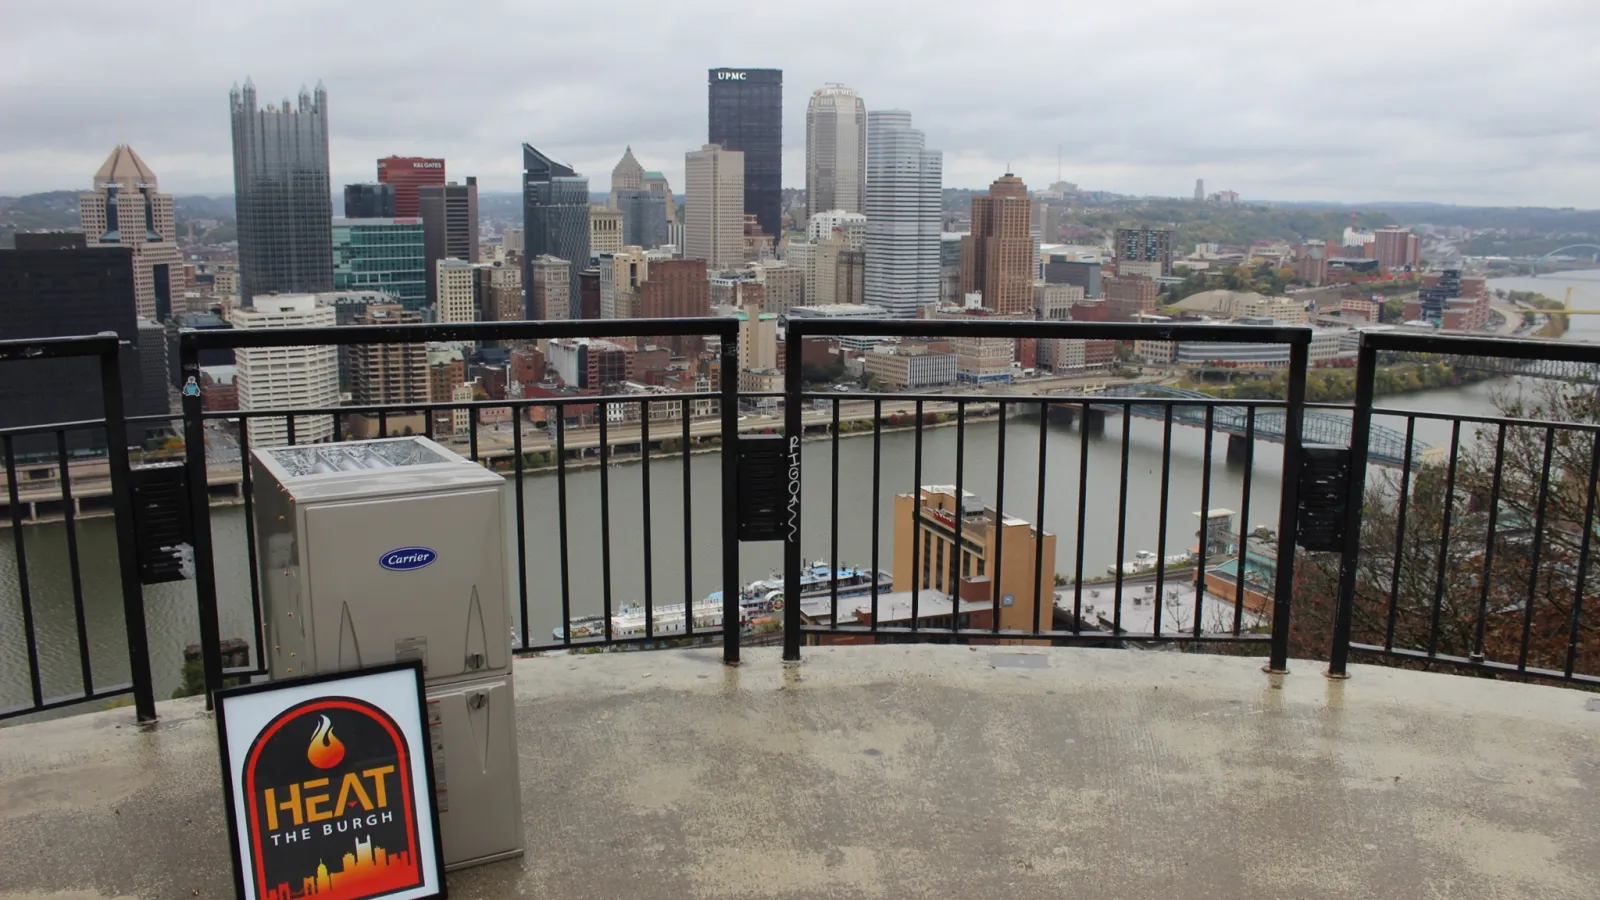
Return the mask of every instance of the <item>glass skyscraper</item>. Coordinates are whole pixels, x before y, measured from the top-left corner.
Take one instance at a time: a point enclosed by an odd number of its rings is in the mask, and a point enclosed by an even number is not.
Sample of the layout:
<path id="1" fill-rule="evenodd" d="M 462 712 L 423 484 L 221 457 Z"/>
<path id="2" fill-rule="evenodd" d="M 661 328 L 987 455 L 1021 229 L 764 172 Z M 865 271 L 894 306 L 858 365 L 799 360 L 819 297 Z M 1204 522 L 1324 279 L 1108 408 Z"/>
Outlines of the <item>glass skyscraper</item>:
<path id="1" fill-rule="evenodd" d="M 420 219 L 368 218 L 332 219 L 333 289 L 339 291 L 380 291 L 391 295 L 408 310 L 421 310 L 427 305 L 428 283 L 424 245 L 424 227 Z"/>
<path id="2" fill-rule="evenodd" d="M 589 188 L 587 178 L 578 175 L 573 168 L 525 143 L 523 147 L 524 161 L 523 197 L 524 209 L 524 242 L 523 271 L 524 315 L 529 319 L 537 318 L 532 300 L 532 278 L 531 261 L 541 255 L 550 255 L 569 262 L 571 318 L 580 318 L 580 273 L 590 264 Z"/>
<path id="3" fill-rule="evenodd" d="M 779 237 L 782 213 L 782 69 L 715 68 L 708 71 L 709 143 L 721 145 L 724 149 L 742 151 L 745 156 L 745 213 L 756 215 L 763 232 L 775 238 Z"/>
<path id="4" fill-rule="evenodd" d="M 230 91 L 241 299 L 248 306 L 256 295 L 271 293 L 322 292 L 332 290 L 331 209 L 326 93 L 319 81 L 314 93 L 301 89 L 296 108 L 288 100 L 258 108 L 254 85 L 248 78 L 242 90 L 236 87 Z"/>

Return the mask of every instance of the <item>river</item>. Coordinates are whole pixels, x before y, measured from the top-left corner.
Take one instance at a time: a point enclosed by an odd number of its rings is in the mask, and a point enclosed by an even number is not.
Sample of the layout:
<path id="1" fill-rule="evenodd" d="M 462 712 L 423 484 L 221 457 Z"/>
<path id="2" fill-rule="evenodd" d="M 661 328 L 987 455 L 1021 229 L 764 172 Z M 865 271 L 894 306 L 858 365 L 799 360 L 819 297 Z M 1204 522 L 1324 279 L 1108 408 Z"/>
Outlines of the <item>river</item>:
<path id="1" fill-rule="evenodd" d="M 1571 308 L 1600 311 L 1600 269 L 1552 273 L 1536 277 L 1514 277 L 1490 279 L 1486 284 L 1492 290 L 1540 292 L 1559 302 L 1565 302 L 1568 288 L 1572 289 Z M 1588 341 L 1600 340 L 1600 315 L 1592 316 L 1573 316 L 1566 337 L 1573 340 Z"/>
<path id="2" fill-rule="evenodd" d="M 682 460 L 674 456 L 651 462 L 652 571 L 656 602 L 683 601 L 685 559 L 692 563 L 693 593 L 697 598 L 719 587 L 720 458 L 711 454 L 691 457 L 693 539 L 686 558 L 682 534 Z M 64 525 L 29 526 L 23 533 L 46 697 L 77 692 L 81 684 Z M 78 523 L 87 626 L 97 684 L 128 680 L 112 521 L 92 518 Z M 560 567 L 554 474 L 525 475 L 530 629 L 534 641 L 545 641 L 560 621 Z M 1101 575 L 1116 560 L 1121 419 L 1110 417 L 1103 435 L 1090 438 L 1084 556 L 1085 576 Z M 599 612 L 602 601 L 598 470 L 585 469 L 568 474 L 571 603 L 574 614 Z M 158 697 L 167 696 L 180 682 L 183 648 L 199 639 L 193 582 L 177 582 L 145 588 L 146 614 Z M 621 463 L 610 470 L 613 596 L 618 603 L 643 596 L 642 466 Z M 1158 548 L 1162 424 L 1137 417 L 1131 425 L 1125 555 Z M 1080 436 L 1075 428 L 1055 424 L 1048 427 L 1045 527 L 1058 536 L 1056 570 L 1069 576 L 1075 571 Z M 840 558 L 844 564 L 870 565 L 873 441 L 869 433 L 840 439 Z M 242 507 L 212 509 L 223 636 L 253 639 Z M 1166 553 L 1187 552 L 1196 541 L 1204 447 L 1202 430 L 1174 424 Z M 0 708 L 28 701 L 28 680 L 13 532 L 0 532 Z M 810 560 L 830 556 L 831 445 L 812 441 L 804 447 L 803 553 Z M 1038 421 L 1013 419 L 1007 426 L 1005 512 L 1031 521 L 1036 515 Z M 914 435 L 897 431 L 882 437 L 880 566 L 891 568 L 893 496 L 913 489 Z M 1502 381 L 1382 399 L 1385 407 L 1479 414 L 1492 411 L 1492 395 L 1510 384 Z M 999 423 L 985 420 L 966 429 L 964 486 L 992 503 L 996 481 Z M 1262 441 L 1257 447 L 1248 525 L 1276 528 L 1282 446 Z M 956 429 L 925 429 L 922 483 L 955 483 Z M 1214 439 L 1211 506 L 1242 510 L 1243 467 L 1226 464 L 1226 435 Z M 742 582 L 781 568 L 781 543 L 742 545 Z M 1419 421 L 1417 439 L 1438 444 L 1449 440 L 1449 423 Z"/>

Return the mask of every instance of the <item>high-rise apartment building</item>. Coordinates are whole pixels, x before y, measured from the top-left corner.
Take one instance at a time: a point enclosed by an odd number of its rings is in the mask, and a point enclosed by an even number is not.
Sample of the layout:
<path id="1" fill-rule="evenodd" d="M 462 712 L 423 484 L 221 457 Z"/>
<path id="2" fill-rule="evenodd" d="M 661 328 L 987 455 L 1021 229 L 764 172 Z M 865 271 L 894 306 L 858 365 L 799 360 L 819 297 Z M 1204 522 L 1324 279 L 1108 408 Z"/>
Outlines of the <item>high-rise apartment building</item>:
<path id="1" fill-rule="evenodd" d="M 708 142 L 744 154 L 744 192 L 742 211 L 756 215 L 763 233 L 775 236 L 781 234 L 782 204 L 782 70 L 714 68 L 708 71 Z"/>
<path id="2" fill-rule="evenodd" d="M 1002 316 L 1030 317 L 1033 310 L 1034 242 L 1031 233 L 1031 199 L 1025 184 L 1010 172 L 992 183 L 987 195 L 974 195 L 971 202 L 971 232 L 962 238 L 961 289 L 963 293 L 982 292 L 984 307 Z"/>
<path id="3" fill-rule="evenodd" d="M 377 176 L 380 183 L 393 185 L 395 200 L 395 217 L 420 217 L 420 188 L 447 184 L 445 159 L 435 158 L 403 157 L 392 156 L 377 160 Z"/>
<path id="4" fill-rule="evenodd" d="M 867 143 L 867 115 L 864 103 L 857 92 L 841 85 L 830 85 L 813 92 L 807 108 L 806 127 L 806 196 L 808 220 L 823 211 L 834 210 L 850 213 L 861 213 L 864 208 Z"/>
<path id="5" fill-rule="evenodd" d="M 379 291 L 389 294 L 408 310 L 420 310 L 428 303 L 430 275 L 425 262 L 423 223 L 415 219 L 375 218 L 339 218 L 332 221 L 334 272 L 334 290 L 343 292 L 356 291 Z"/>
<path id="6" fill-rule="evenodd" d="M 623 233 L 624 213 L 604 206 L 591 204 L 589 213 L 590 251 L 592 257 L 605 253 L 615 253 L 624 246 Z"/>
<path id="7" fill-rule="evenodd" d="M 172 283 L 182 275 L 182 255 L 177 245 L 171 194 L 159 194 L 156 175 L 128 145 L 119 143 L 95 175 L 93 190 L 79 195 L 80 218 L 87 246 L 125 246 L 132 249 L 135 291 L 135 313 L 140 319 L 166 321 L 177 311 L 171 309 Z"/>
<path id="8" fill-rule="evenodd" d="M 1397 227 L 1386 227 L 1375 230 L 1373 256 L 1383 268 L 1391 269 L 1414 268 L 1421 262 L 1419 238 L 1408 229 Z"/>
<path id="9" fill-rule="evenodd" d="M 686 153 L 686 186 L 683 255 L 687 258 L 706 260 L 710 270 L 716 271 L 737 267 L 744 263 L 745 153 L 726 149 L 714 144 L 707 144 L 700 150 Z"/>
<path id="10" fill-rule="evenodd" d="M 1138 228 L 1117 228 L 1114 233 L 1114 249 L 1119 275 L 1170 276 L 1172 266 L 1171 231 L 1162 229 Z M 1159 271 L 1140 266 L 1141 262 L 1158 264 Z M 1125 270 L 1125 262 L 1134 264 Z"/>
<path id="11" fill-rule="evenodd" d="M 438 323 L 465 323 L 477 321 L 476 284 L 475 265 L 467 260 L 448 258 L 438 261 L 435 272 L 435 318 Z"/>
<path id="12" fill-rule="evenodd" d="M 240 410 L 307 408 L 328 408 L 339 404 L 338 347 L 328 345 L 318 346 L 240 348 L 235 351 L 237 374 L 235 382 Z M 229 320 L 235 329 L 257 329 L 326 326 L 336 324 L 336 309 L 319 304 L 312 294 L 285 294 L 255 297 L 253 305 L 234 310 Z M 290 443 L 288 418 L 255 418 L 250 421 L 251 446 L 270 447 Z M 334 436 L 334 424 L 331 416 L 293 416 L 294 444 L 322 442 Z"/>
<path id="13" fill-rule="evenodd" d="M 865 289 L 867 303 L 883 308 L 896 318 L 915 318 L 921 306 L 937 303 L 940 297 L 940 256 L 942 193 L 942 153 L 926 149 L 924 132 L 912 127 L 911 113 L 901 110 L 883 110 L 868 113 L 867 189 L 866 202 L 867 227 Z"/>
<path id="14" fill-rule="evenodd" d="M 523 187 L 525 253 L 523 278 L 527 319 L 538 318 L 532 301 L 529 262 L 539 255 L 550 255 L 570 262 L 569 296 L 575 300 L 580 296 L 579 274 L 590 264 L 589 195 L 587 178 L 578 175 L 573 168 L 525 143 L 523 147 L 524 168 Z M 574 306 L 571 317 L 577 317 L 579 310 Z"/>
<path id="15" fill-rule="evenodd" d="M 358 183 L 344 185 L 344 218 L 396 218 L 394 185 L 380 183 Z"/>
<path id="16" fill-rule="evenodd" d="M 329 171 L 327 94 L 319 82 L 313 94 L 302 88 L 295 108 L 285 99 L 282 104 L 258 108 L 254 84 L 247 78 L 244 87 L 230 90 L 233 144 L 236 217 L 242 300 L 249 304 L 255 296 L 276 292 L 320 292 L 332 289 L 331 189 Z"/>
<path id="17" fill-rule="evenodd" d="M 350 347 L 352 362 L 352 401 L 358 405 L 393 405 L 428 402 L 429 388 L 426 343 L 417 342 L 390 344 L 355 344 Z M 420 313 L 395 304 L 369 305 L 355 323 L 363 325 L 419 324 L 423 319 Z"/>
<path id="18" fill-rule="evenodd" d="M 468 177 L 464 185 L 451 182 L 441 185 L 422 186 L 417 189 L 418 205 L 423 225 L 426 267 L 431 275 L 441 260 L 450 258 L 477 263 L 479 256 L 478 195 L 475 177 Z M 430 305 L 438 304 L 438 295 L 431 290 L 428 298 Z M 437 282 L 430 277 L 429 284 L 436 286 Z"/>
<path id="19" fill-rule="evenodd" d="M 542 255 L 529 262 L 533 280 L 531 292 L 538 320 L 566 320 L 571 318 L 572 305 L 570 291 L 570 262 L 550 255 Z"/>

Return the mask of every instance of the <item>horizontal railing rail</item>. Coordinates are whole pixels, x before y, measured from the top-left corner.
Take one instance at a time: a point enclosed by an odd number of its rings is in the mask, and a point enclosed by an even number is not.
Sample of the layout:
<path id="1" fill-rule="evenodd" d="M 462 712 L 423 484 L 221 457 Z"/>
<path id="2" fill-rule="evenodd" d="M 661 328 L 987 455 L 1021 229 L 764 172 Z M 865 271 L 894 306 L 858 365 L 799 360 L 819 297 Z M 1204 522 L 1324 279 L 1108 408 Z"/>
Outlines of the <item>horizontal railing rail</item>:
<path id="1" fill-rule="evenodd" d="M 97 361 L 104 419 L 8 427 L 0 431 L 0 448 L 4 457 L 18 614 L 26 664 L 27 700 L 0 708 L 0 720 L 132 694 L 138 721 L 152 721 L 156 718 L 142 588 L 138 577 L 130 480 L 130 467 L 119 338 L 112 332 L 98 335 L 0 341 L 0 366 L 17 366 L 40 360 L 91 359 Z M 30 579 L 29 533 L 24 527 L 24 508 L 18 477 L 20 469 L 39 467 L 19 465 L 16 441 L 29 436 L 53 437 L 53 453 L 45 466 L 53 464 L 62 517 L 62 534 L 70 587 L 73 639 L 76 645 L 76 671 L 59 673 L 61 681 L 78 680 L 77 690 L 63 690 L 47 682 L 40 644 L 41 620 L 35 607 L 36 587 Z M 108 682 L 103 667 L 98 674 L 93 660 L 89 606 L 101 607 L 84 583 L 79 530 L 72 487 L 68 434 L 79 431 L 95 431 L 104 434 L 115 523 L 115 549 L 123 635 L 128 658 L 129 682 Z"/>
<path id="2" fill-rule="evenodd" d="M 944 640 L 1017 641 L 1059 644 L 1149 642 L 1267 645 L 1271 671 L 1286 670 L 1306 373 L 1312 331 L 1308 328 L 950 319 L 909 321 L 791 319 L 786 339 L 785 404 L 790 502 L 785 543 L 785 659 L 798 660 L 803 640 Z M 1285 400 L 1222 400 L 1204 397 L 1110 397 L 1100 394 L 1031 396 L 1014 394 L 831 393 L 805 390 L 801 360 L 806 337 L 917 337 L 970 343 L 952 347 L 956 356 L 996 351 L 973 339 L 1221 342 L 1289 345 L 1289 390 Z M 1267 567 L 1250 567 L 1249 537 L 1240 533 L 1232 571 L 1216 564 L 1227 544 L 1212 533 L 1214 438 L 1218 430 L 1217 409 L 1243 409 L 1244 432 L 1229 454 L 1240 462 L 1241 533 L 1250 527 L 1258 417 L 1264 408 L 1284 416 L 1282 473 L 1273 558 Z M 1169 547 L 1174 451 L 1175 410 L 1197 410 L 1202 432 L 1198 480 L 1201 532 L 1187 573 L 1169 581 Z M 805 561 L 807 490 L 801 473 L 823 460 L 806 461 L 803 406 L 819 403 L 832 412 L 828 454 L 828 509 L 826 582 L 806 604 L 807 576 L 817 574 Z M 1109 583 L 1097 586 L 1085 571 L 1091 506 L 1091 439 L 1110 413 L 1122 416 L 1114 504 L 1097 508 L 1103 520 L 1115 519 L 1114 554 Z M 1133 418 L 1159 409 L 1161 452 L 1146 475 L 1158 474 L 1150 501 L 1157 525 L 1152 565 L 1127 564 Z M 892 480 L 910 474 L 909 492 L 891 497 L 894 571 L 887 592 L 882 586 L 885 404 L 913 407 L 910 464 L 899 466 Z M 870 484 L 853 485 L 848 496 L 854 508 L 844 512 L 840 403 L 863 399 L 874 403 Z M 969 515 L 969 409 L 994 405 L 993 503 Z M 1031 523 L 1008 513 L 1007 483 L 1022 454 L 1008 447 L 1010 413 L 1022 410 L 1038 414 L 1037 437 L 1027 439 Z M 953 464 L 928 465 L 928 425 L 927 403 L 954 404 Z M 1075 535 L 1071 605 L 1057 603 L 1052 515 Z M 1063 518 L 1048 463 L 1053 451 L 1077 454 L 1076 515 Z M 861 589 L 858 575 L 839 561 L 842 518 L 853 535 L 842 543 L 871 553 L 870 586 Z M 1080 426 L 1078 441 L 1051 440 L 1051 418 L 1070 418 Z M 1148 576 L 1149 600 L 1126 589 Z M 1232 604 L 1207 595 L 1231 592 Z M 870 490 L 870 515 L 859 504 Z M 863 599 L 840 601 L 843 589 Z M 948 472 L 951 481 L 926 483 Z M 1005 365 L 1013 354 L 1000 345 Z"/>

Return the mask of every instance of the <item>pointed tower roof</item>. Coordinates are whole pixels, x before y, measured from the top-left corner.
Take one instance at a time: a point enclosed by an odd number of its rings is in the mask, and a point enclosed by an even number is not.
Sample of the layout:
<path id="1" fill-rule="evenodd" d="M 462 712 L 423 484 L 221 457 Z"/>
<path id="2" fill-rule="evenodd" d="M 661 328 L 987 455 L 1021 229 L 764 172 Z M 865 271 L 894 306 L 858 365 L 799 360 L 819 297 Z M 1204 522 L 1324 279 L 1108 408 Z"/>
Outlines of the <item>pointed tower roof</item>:
<path id="1" fill-rule="evenodd" d="M 154 188 L 157 182 L 157 177 L 153 172 L 128 144 L 118 144 L 97 172 L 95 178 L 95 184 L 118 183 L 129 189 L 138 184 L 146 184 Z"/>
<path id="2" fill-rule="evenodd" d="M 631 152 L 631 145 L 626 148 L 623 156 L 613 169 L 612 176 L 612 184 L 614 189 L 628 189 L 641 187 L 644 174 L 644 169 Z"/>

